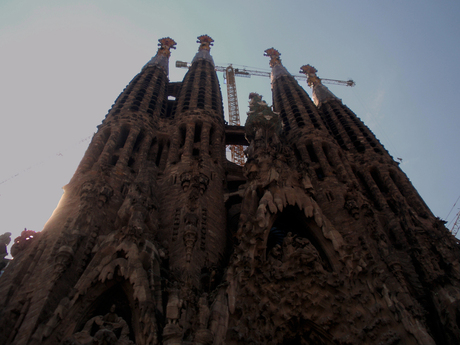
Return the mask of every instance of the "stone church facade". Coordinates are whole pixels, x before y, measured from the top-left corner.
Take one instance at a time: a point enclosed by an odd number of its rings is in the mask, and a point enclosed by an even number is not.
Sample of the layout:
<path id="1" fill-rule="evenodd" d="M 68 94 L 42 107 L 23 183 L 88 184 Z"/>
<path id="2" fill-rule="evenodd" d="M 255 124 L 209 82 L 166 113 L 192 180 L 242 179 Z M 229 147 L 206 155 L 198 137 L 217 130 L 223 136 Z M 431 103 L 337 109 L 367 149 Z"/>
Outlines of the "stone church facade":
<path id="1" fill-rule="evenodd" d="M 303 66 L 313 93 L 313 101 L 282 64 L 277 50 L 266 49 L 272 71 L 273 108 L 257 94 L 252 92 L 246 126 L 229 126 L 224 122 L 221 92 L 210 51 L 212 39 L 205 35 L 199 37 L 200 48 L 182 82 L 168 82 L 169 51 L 177 44 L 170 38 L 161 39 L 158 53 L 124 89 L 100 125 L 52 217 L 40 233 L 25 233 L 11 247 L 14 257 L 0 278 L 0 343 L 20 345 L 33 344 L 204 344 L 460 344 L 460 249 L 457 241 L 431 212 L 391 156 L 359 118 L 321 83 L 313 66 Z M 228 144 L 247 145 L 245 167 L 227 161 L 225 151 Z"/>

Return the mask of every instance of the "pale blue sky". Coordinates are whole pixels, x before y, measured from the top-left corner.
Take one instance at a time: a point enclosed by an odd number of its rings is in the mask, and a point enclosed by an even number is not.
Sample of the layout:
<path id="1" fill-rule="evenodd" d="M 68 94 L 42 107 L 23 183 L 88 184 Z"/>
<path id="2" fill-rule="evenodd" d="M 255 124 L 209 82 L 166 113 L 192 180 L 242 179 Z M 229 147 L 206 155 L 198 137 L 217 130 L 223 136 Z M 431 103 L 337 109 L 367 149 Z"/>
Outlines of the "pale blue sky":
<path id="1" fill-rule="evenodd" d="M 317 68 L 319 77 L 356 81 L 356 87 L 329 86 L 331 90 L 365 122 L 392 155 L 403 159 L 401 166 L 435 215 L 444 219 L 460 194 L 459 172 L 460 120 L 457 105 L 460 98 L 460 44 L 460 1 L 344 1 L 340 0 L 288 1 L 255 0 L 237 1 L 64 1 L 0 0 L 0 111 L 2 122 L 0 129 L 0 233 L 8 231 L 17 236 L 24 227 L 40 231 L 59 201 L 63 186 L 69 181 L 94 133 L 119 93 L 156 52 L 158 39 L 169 35 L 178 43 L 171 56 L 170 77 L 172 81 L 180 81 L 186 71 L 173 67 L 176 60 L 191 61 L 197 49 L 196 37 L 207 33 L 216 41 L 211 51 L 217 65 L 233 64 L 268 70 L 268 59 L 262 55 L 264 50 L 273 46 L 280 51 L 283 64 L 292 73 L 297 73 L 301 65 L 309 63 Z M 248 92 L 259 92 L 271 104 L 270 82 L 267 77 L 237 78 L 240 113 L 246 113 Z M 458 204 L 448 220 L 460 209 Z M 223 94 L 226 99 L 225 85 L 221 83 Z"/>

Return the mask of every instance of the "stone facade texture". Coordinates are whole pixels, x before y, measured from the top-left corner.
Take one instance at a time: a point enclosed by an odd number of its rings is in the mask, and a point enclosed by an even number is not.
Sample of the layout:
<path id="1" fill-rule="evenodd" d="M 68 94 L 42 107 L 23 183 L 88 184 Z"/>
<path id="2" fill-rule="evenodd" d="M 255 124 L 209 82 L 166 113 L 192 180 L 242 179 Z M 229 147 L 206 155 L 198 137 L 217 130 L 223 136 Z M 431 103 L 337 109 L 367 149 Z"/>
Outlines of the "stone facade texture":
<path id="1" fill-rule="evenodd" d="M 199 36 L 200 48 L 182 82 L 168 82 L 168 59 L 174 40 L 160 39 L 160 50 L 121 93 L 97 131 L 58 206 L 43 230 L 14 244 L 14 257 L 0 278 L 0 344 L 40 344 L 198 344 L 460 344 L 460 249 L 457 241 L 431 212 L 401 169 L 364 123 L 320 82 L 313 83 L 313 100 L 282 65 L 275 49 L 267 50 L 272 70 L 273 109 L 256 94 L 252 94 L 246 127 L 231 127 L 224 122 L 221 92 L 210 51 L 211 37 Z M 244 168 L 226 160 L 226 144 L 247 144 Z"/>

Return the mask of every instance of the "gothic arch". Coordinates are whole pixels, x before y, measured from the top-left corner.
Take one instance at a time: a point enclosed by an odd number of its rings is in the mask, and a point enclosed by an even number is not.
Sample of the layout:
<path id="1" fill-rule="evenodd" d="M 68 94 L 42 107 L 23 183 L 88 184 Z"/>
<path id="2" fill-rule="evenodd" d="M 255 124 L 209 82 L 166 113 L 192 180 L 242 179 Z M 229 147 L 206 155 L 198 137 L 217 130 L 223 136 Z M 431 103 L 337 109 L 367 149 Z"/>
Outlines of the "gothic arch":
<path id="1" fill-rule="evenodd" d="M 116 276 L 116 279 L 103 283 L 99 283 L 92 289 L 78 302 L 74 306 L 69 312 L 68 320 L 72 321 L 65 328 L 65 338 L 82 331 L 89 320 L 97 316 L 105 316 L 109 314 L 112 305 L 116 305 L 115 313 L 125 321 L 129 328 L 128 339 L 136 343 L 135 335 L 139 333 L 139 326 L 138 322 L 140 314 L 133 297 L 132 285 L 127 281 Z M 94 336 L 98 329 L 93 325 L 90 330 L 90 336 Z M 121 329 L 117 329 L 113 331 L 119 339 L 121 335 Z"/>
<path id="2" fill-rule="evenodd" d="M 148 343 L 146 339 L 155 336 L 157 331 L 156 314 L 162 312 L 159 255 L 154 245 L 148 241 L 136 244 L 127 239 L 119 242 L 115 233 L 111 233 L 100 245 L 100 249 L 76 284 L 72 296 L 66 297 L 61 300 L 53 315 L 45 325 L 42 335 L 37 336 L 46 344 L 54 344 L 79 332 L 84 328 L 87 333 L 92 331 L 91 325 L 85 326 L 86 323 L 96 316 L 100 319 L 109 313 L 112 304 L 122 303 L 116 310 L 121 314 L 111 318 L 122 318 L 130 328 L 123 326 L 125 337 L 128 342 L 127 334 L 131 334 L 132 342 L 136 336 L 136 345 Z"/>

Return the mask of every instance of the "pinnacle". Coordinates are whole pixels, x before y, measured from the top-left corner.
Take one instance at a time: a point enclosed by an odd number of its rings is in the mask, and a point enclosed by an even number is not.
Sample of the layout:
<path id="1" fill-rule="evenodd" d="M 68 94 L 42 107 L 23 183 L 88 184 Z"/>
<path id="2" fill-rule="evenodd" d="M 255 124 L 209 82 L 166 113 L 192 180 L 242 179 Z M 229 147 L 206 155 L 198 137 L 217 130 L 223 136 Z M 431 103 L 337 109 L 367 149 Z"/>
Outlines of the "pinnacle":
<path id="1" fill-rule="evenodd" d="M 209 61 L 214 67 L 215 65 L 212 57 L 210 54 L 210 49 L 213 44 L 214 40 L 209 36 L 207 35 L 202 35 L 198 37 L 197 38 L 197 43 L 200 43 L 200 45 L 197 53 L 192 61 L 192 64 L 197 61 L 203 59 Z"/>
<path id="2" fill-rule="evenodd" d="M 157 54 L 145 65 L 143 69 L 147 67 L 154 66 L 158 66 L 164 69 L 167 75 L 169 74 L 169 65 L 170 49 L 176 49 L 175 46 L 177 44 L 171 37 L 165 37 L 158 40 L 159 41 Z"/>
<path id="3" fill-rule="evenodd" d="M 270 66 L 272 69 L 271 78 L 272 82 L 281 76 L 289 76 L 291 75 L 282 64 L 281 61 L 280 57 L 281 53 L 279 53 L 279 51 L 272 47 L 273 48 L 266 49 L 264 53 L 264 56 L 270 57 L 270 63 L 269 61 Z"/>
<path id="4" fill-rule="evenodd" d="M 308 64 L 309 65 L 303 65 L 300 69 L 300 73 L 303 73 L 307 75 L 307 84 L 312 88 L 313 98 L 314 103 L 318 106 L 319 104 L 324 103 L 330 100 L 336 100 L 338 99 L 327 87 L 323 85 L 320 78 L 316 75 L 317 69 L 312 66 Z"/>

